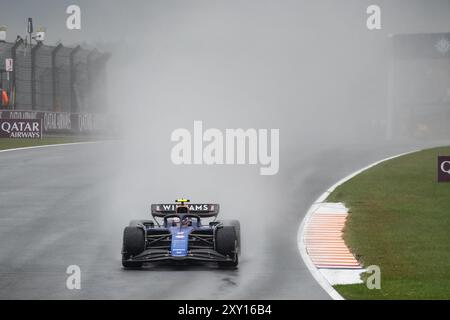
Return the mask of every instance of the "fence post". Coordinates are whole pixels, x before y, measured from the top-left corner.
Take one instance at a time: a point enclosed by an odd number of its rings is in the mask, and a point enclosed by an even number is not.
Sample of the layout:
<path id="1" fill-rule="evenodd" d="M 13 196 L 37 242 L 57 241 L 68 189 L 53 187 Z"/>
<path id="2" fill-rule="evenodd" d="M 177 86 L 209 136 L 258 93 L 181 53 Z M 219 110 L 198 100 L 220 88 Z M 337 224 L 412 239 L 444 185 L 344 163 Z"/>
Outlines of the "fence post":
<path id="1" fill-rule="evenodd" d="M 57 84 L 58 78 L 57 80 L 58 71 L 56 65 L 56 55 L 59 50 L 64 46 L 60 43 L 53 49 L 51 54 L 52 64 L 51 69 L 52 67 L 52 93 L 53 107 L 53 111 L 57 111 L 58 110 L 57 106 L 58 102 L 57 89 Z"/>
<path id="2" fill-rule="evenodd" d="M 77 52 L 82 48 L 78 45 L 71 51 L 70 56 L 70 79 L 71 99 L 71 113 L 76 113 L 78 109 L 77 105 L 75 89 L 76 73 L 74 62 L 74 57 Z"/>
<path id="3" fill-rule="evenodd" d="M 15 43 L 11 49 L 11 56 L 13 60 L 13 70 L 11 74 L 12 93 L 11 96 L 12 101 L 11 106 L 12 104 L 12 109 L 15 110 L 16 108 L 16 71 L 17 67 L 16 60 L 17 55 L 16 52 L 18 47 L 22 44 L 23 44 L 23 39 L 18 39 Z"/>
<path id="4" fill-rule="evenodd" d="M 42 45 L 42 42 L 38 42 L 31 50 L 31 109 L 34 110 L 36 109 L 36 81 L 35 77 L 36 69 L 36 53 Z"/>
<path id="5" fill-rule="evenodd" d="M 93 101 L 94 91 L 94 90 L 98 88 L 94 88 L 94 83 L 92 73 L 94 72 L 98 72 L 98 70 L 93 71 L 94 65 L 93 56 L 98 55 L 99 55 L 99 53 L 97 49 L 93 49 L 87 56 L 87 69 L 88 87 L 87 85 L 88 91 L 88 98 L 87 100 L 89 104 L 88 107 L 91 112 L 94 113 L 98 107 L 94 105 Z M 97 78 L 100 75 L 96 74 Z"/>
<path id="6" fill-rule="evenodd" d="M 99 60 L 101 64 L 100 66 L 101 68 L 100 72 L 102 81 L 102 91 L 100 95 L 101 103 L 100 103 L 104 111 L 109 101 L 108 94 L 108 88 L 107 86 L 108 84 L 106 72 L 106 65 L 107 61 L 111 58 L 111 54 L 109 53 L 103 53 L 99 59 Z"/>

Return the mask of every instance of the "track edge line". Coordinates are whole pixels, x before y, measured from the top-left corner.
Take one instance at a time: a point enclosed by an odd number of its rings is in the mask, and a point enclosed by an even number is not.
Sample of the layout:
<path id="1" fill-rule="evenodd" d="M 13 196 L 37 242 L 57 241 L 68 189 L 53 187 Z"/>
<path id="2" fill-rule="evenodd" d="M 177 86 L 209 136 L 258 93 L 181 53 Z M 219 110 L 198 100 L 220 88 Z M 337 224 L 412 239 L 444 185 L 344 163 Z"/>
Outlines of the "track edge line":
<path id="1" fill-rule="evenodd" d="M 12 148 L 0 150 L 0 153 L 7 152 L 17 151 L 33 149 L 49 147 L 64 146 L 74 145 L 89 144 L 101 143 L 104 141 L 86 141 L 84 142 L 79 142 L 65 143 L 61 143 L 42 145 L 32 146 L 26 147 Z"/>
<path id="2" fill-rule="evenodd" d="M 379 160 L 360 169 L 348 175 L 337 182 L 330 187 L 317 198 L 309 208 L 300 225 L 297 234 L 297 243 L 301 258 L 314 278 L 333 300 L 345 300 L 332 286 L 320 272 L 316 266 L 313 263 L 306 250 L 306 245 L 304 239 L 306 230 L 309 222 L 318 207 L 319 204 L 325 201 L 332 192 L 338 187 L 354 177 L 375 166 L 382 163 L 399 157 L 421 151 L 423 149 L 417 149 L 412 151 L 402 153 Z"/>

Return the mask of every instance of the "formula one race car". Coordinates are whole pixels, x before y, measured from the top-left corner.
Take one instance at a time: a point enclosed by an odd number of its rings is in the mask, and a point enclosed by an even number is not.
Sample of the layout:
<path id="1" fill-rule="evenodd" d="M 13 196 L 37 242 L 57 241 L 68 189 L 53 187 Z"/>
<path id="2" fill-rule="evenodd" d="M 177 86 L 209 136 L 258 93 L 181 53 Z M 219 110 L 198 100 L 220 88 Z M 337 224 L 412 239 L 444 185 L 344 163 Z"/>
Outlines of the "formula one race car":
<path id="1" fill-rule="evenodd" d="M 133 220 L 124 230 L 123 238 L 122 263 L 125 268 L 139 268 L 146 262 L 167 261 L 192 261 L 217 262 L 220 267 L 237 267 L 240 253 L 240 223 L 236 220 L 216 220 L 219 210 L 219 204 L 189 204 L 187 199 L 177 199 L 175 204 L 152 204 L 150 209 L 154 220 Z M 205 218 L 210 218 L 210 222 L 204 223 Z"/>

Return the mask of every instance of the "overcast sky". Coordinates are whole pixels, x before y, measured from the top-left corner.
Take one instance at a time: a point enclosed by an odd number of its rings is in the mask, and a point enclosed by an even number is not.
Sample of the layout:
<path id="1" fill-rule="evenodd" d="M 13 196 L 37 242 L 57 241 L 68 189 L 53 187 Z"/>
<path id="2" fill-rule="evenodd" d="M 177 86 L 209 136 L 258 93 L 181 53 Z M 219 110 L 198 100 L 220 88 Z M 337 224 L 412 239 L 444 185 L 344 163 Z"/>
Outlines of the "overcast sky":
<path id="1" fill-rule="evenodd" d="M 230 125 L 254 126 L 257 114 L 263 127 L 284 127 L 284 132 L 291 130 L 293 134 L 311 133 L 310 124 L 319 117 L 335 121 L 324 127 L 330 137 L 336 137 L 334 124 L 339 120 L 349 124 L 339 130 L 357 138 L 358 126 L 363 131 L 370 119 L 384 117 L 386 100 L 388 35 L 394 33 L 450 32 L 450 0 L 391 0 L 387 1 L 359 0 L 346 1 L 324 0 L 240 0 L 215 1 L 211 0 L 129 0 L 125 1 L 103 0 L 0 0 L 0 23 L 8 26 L 8 41 L 14 40 L 17 34 L 25 34 L 27 17 L 33 17 L 35 27 L 43 26 L 47 28 L 47 45 L 60 41 L 64 44 L 91 43 L 101 48 L 111 48 L 112 58 L 109 63 L 111 96 L 117 108 L 129 110 L 140 105 L 170 118 L 175 114 L 184 115 L 183 119 L 218 118 L 231 121 Z M 77 31 L 66 30 L 66 7 L 74 3 L 81 7 L 82 30 Z M 366 28 L 366 7 L 371 4 L 378 4 L 381 8 L 382 30 L 370 31 Z M 293 117 L 303 124 L 289 122 Z M 235 119 L 236 111 L 240 112 L 240 119 Z"/>
<path id="2" fill-rule="evenodd" d="M 49 43 L 61 40 L 68 43 L 87 41 L 137 39 L 147 38 L 160 31 L 171 29 L 184 22 L 194 23 L 199 27 L 213 27 L 210 23 L 219 23 L 214 20 L 220 12 L 227 20 L 223 22 L 233 29 L 233 20 L 245 17 L 248 21 L 248 28 L 254 23 L 259 24 L 263 23 L 268 27 L 272 26 L 271 16 L 277 17 L 281 14 L 294 19 L 300 28 L 299 33 L 317 27 L 323 22 L 323 26 L 329 27 L 327 20 L 337 24 L 338 30 L 343 26 L 355 28 L 363 28 L 365 19 L 364 10 L 369 4 L 378 4 L 382 7 L 383 33 L 400 33 L 450 31 L 450 0 L 427 0 L 351 1 L 332 1 L 328 0 L 316 1 L 291 1 L 283 0 L 279 1 L 253 0 L 242 1 L 186 0 L 130 0 L 124 1 L 109 0 L 0 0 L 0 24 L 9 26 L 9 40 L 13 40 L 16 34 L 24 34 L 26 29 L 26 18 L 34 17 L 35 25 L 47 27 Z M 65 28 L 66 8 L 71 4 L 78 4 L 82 10 L 82 31 L 70 31 Z"/>
<path id="3" fill-rule="evenodd" d="M 0 0 L 0 23 L 8 26 L 8 40 L 13 41 L 18 33 L 24 35 L 27 17 L 34 17 L 35 26 L 47 27 L 47 45 L 61 40 L 65 45 L 86 42 L 100 46 L 104 43 L 119 43 L 111 46 L 112 57 L 108 64 L 111 107 L 120 112 L 121 132 L 129 137 L 128 151 L 109 158 L 117 161 L 124 178 L 115 198 L 129 200 L 127 206 L 141 200 L 143 207 L 150 193 L 156 199 L 169 199 L 168 194 L 188 194 L 198 199 L 213 199 L 241 205 L 256 197 L 270 202 L 283 201 L 284 189 L 274 192 L 273 180 L 261 178 L 252 167 L 247 175 L 243 168 L 215 167 L 176 167 L 170 163 L 171 133 L 176 128 L 192 128 L 193 120 L 202 120 L 205 128 L 280 128 L 280 174 L 288 178 L 279 180 L 281 186 L 286 187 L 296 169 L 290 172 L 289 164 L 297 169 L 298 159 L 314 152 L 313 148 L 325 144 L 339 146 L 357 141 L 366 145 L 383 138 L 382 124 L 376 123 L 386 119 L 389 45 L 388 35 L 394 33 L 450 32 L 450 1 L 438 0 L 354 0 L 350 1 L 322 0 L 299 1 L 289 0 L 223 0 L 135 1 L 87 0 L 83 1 L 49 0 Z M 66 30 L 66 6 L 77 3 L 82 9 L 82 31 Z M 382 30 L 370 31 L 366 28 L 366 7 L 372 4 L 381 5 Z M 211 180 L 222 188 L 211 188 Z"/>

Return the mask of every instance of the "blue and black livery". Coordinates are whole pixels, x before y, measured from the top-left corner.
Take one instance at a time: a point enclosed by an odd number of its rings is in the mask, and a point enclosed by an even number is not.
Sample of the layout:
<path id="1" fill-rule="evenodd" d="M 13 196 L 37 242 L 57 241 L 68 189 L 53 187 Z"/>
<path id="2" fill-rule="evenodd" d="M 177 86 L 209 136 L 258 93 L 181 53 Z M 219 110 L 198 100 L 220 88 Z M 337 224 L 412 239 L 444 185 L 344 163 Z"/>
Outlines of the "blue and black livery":
<path id="1" fill-rule="evenodd" d="M 190 204 L 188 199 L 177 199 L 174 204 L 152 204 L 151 209 L 153 220 L 134 220 L 124 229 L 122 255 L 122 263 L 125 268 L 135 268 L 140 267 L 146 262 L 169 261 L 193 261 L 216 262 L 223 267 L 237 267 L 240 253 L 240 225 L 238 220 L 216 220 L 219 210 L 219 204 Z M 206 223 L 203 221 L 209 218 L 213 220 Z"/>

